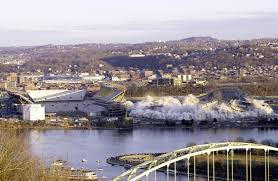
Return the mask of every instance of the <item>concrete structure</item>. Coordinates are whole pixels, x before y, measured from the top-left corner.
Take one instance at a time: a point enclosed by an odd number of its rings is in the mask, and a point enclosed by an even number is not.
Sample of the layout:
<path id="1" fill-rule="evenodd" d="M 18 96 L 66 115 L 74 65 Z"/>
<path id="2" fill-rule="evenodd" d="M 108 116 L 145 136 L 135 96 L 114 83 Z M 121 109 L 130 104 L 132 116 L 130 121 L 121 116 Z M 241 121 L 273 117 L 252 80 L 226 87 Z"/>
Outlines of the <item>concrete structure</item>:
<path id="1" fill-rule="evenodd" d="M 97 103 L 93 100 L 87 100 L 73 101 L 67 100 L 69 101 L 55 101 L 47 102 L 49 101 L 38 102 L 45 107 L 45 108 L 46 113 L 66 113 L 73 114 L 77 112 L 83 112 L 89 115 L 98 116 L 102 114 L 102 112 L 104 112 L 107 110 L 103 107 L 95 104 Z"/>
<path id="2" fill-rule="evenodd" d="M 24 120 L 33 120 L 31 112 L 33 107 L 24 106 L 34 104 L 35 106 L 39 105 L 44 108 L 45 112 L 42 115 L 49 113 L 62 113 L 63 115 L 74 116 L 78 114 L 84 115 L 84 112 L 87 116 L 98 118 L 102 116 L 121 116 L 125 115 L 125 110 L 122 104 L 120 103 L 124 96 L 125 91 L 116 89 L 108 88 L 104 88 L 99 91 L 92 97 L 86 97 L 86 90 L 32 90 L 25 92 L 12 90 L 6 91 L 10 98 L 3 99 L 0 100 L 0 104 L 2 107 L 0 111 L 0 115 L 3 114 L 7 115 L 8 106 L 19 105 L 17 112 L 19 114 L 23 113 L 23 108 L 28 112 L 24 112 Z M 9 100 L 15 102 L 13 103 L 9 103 Z"/>
<path id="3" fill-rule="evenodd" d="M 125 115 L 125 110 L 118 101 L 122 99 L 124 94 L 124 91 L 108 88 L 104 88 L 97 92 L 94 97 L 86 97 L 86 90 L 36 90 L 28 91 L 28 94 L 35 104 L 39 104 L 45 107 L 45 113 L 65 113 L 70 115 L 75 114 L 79 112 L 81 113 L 85 113 L 89 116 L 93 117 L 108 116 L 118 116 Z"/>
<path id="4" fill-rule="evenodd" d="M 28 94 L 31 98 L 36 104 L 40 104 L 45 107 L 45 112 L 48 113 L 67 113 L 71 114 L 75 112 L 83 112 L 89 115 L 98 115 L 105 111 L 105 108 L 98 106 L 94 100 L 89 100 L 85 99 L 86 90 L 31 90 L 33 91 L 28 91 Z"/>
<path id="5" fill-rule="evenodd" d="M 246 180 L 252 180 L 252 163 L 254 164 L 252 157 L 252 150 L 260 151 L 264 152 L 264 170 L 261 172 L 264 173 L 264 181 L 270 181 L 270 156 L 269 151 L 276 153 L 278 152 L 278 148 L 273 147 L 259 144 L 248 143 L 234 142 L 229 142 L 227 143 L 221 143 L 209 144 L 193 146 L 185 148 L 161 155 L 151 160 L 138 165 L 131 168 L 131 169 L 112 179 L 112 181 L 122 181 L 126 180 L 130 181 L 149 180 L 157 181 L 157 173 L 155 173 L 166 166 L 166 180 L 169 181 L 169 177 L 170 173 L 169 167 L 173 164 L 173 170 L 171 170 L 175 181 L 177 180 L 177 162 L 181 161 L 185 163 L 187 174 L 187 180 L 197 180 L 196 167 L 196 162 L 195 157 L 202 155 L 206 155 L 207 159 L 207 180 L 216 180 L 215 173 L 216 172 L 215 165 L 215 161 L 214 156 L 220 152 L 226 152 L 226 158 L 227 166 L 226 171 L 227 181 L 231 180 L 232 181 L 234 180 L 234 150 L 241 150 L 245 155 L 245 167 L 242 172 L 243 174 L 245 173 Z M 190 170 L 190 165 L 192 165 L 194 170 Z M 212 158 L 212 162 L 211 164 L 210 158 Z"/>
<path id="6" fill-rule="evenodd" d="M 125 108 L 121 103 L 124 97 L 125 91 L 123 90 L 108 88 L 104 88 L 99 91 L 99 92 L 95 94 L 93 98 L 96 102 L 96 104 L 106 109 L 106 116 L 111 117 L 121 117 L 125 116 L 126 112 Z"/>
<path id="7" fill-rule="evenodd" d="M 103 88 L 95 94 L 93 98 L 97 100 L 101 100 L 107 102 L 118 101 L 118 102 L 122 100 L 125 92 L 126 91 L 122 90 L 110 88 L 106 87 L 108 88 Z"/>
<path id="8" fill-rule="evenodd" d="M 23 120 L 30 121 L 34 121 L 45 120 L 45 108 L 39 104 L 23 104 L 22 106 L 22 110 Z"/>
<path id="9" fill-rule="evenodd" d="M 86 90 L 30 90 L 28 91 L 27 92 L 30 97 L 31 97 L 34 102 L 41 102 L 58 101 L 80 101 L 84 99 L 86 92 Z"/>

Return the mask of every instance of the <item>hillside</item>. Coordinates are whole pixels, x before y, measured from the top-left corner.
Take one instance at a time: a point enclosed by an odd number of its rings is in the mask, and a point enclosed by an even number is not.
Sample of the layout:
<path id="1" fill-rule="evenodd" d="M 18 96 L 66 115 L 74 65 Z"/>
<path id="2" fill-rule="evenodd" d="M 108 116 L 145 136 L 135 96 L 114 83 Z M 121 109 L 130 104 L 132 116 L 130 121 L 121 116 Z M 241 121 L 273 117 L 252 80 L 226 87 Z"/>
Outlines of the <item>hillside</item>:
<path id="1" fill-rule="evenodd" d="M 160 69 L 166 69 L 166 64 L 171 64 L 175 67 L 194 65 L 200 67 L 226 67 L 241 66 L 278 65 L 278 39 L 267 39 L 245 40 L 238 41 L 234 40 L 219 40 L 209 37 L 192 37 L 186 39 L 163 42 L 151 42 L 136 44 L 91 44 L 69 45 L 50 45 L 31 47 L 12 47 L 0 48 L 0 72 L 24 72 L 29 71 L 34 72 L 39 70 L 42 71 L 50 68 L 53 70 L 63 72 L 74 66 L 73 72 L 86 71 L 91 72 L 100 69 L 107 70 L 111 70 L 116 67 L 128 68 L 151 69 L 155 70 Z M 140 57 L 129 56 L 134 54 L 145 55 Z M 20 61 L 20 65 L 17 63 L 9 63 L 13 60 Z"/>

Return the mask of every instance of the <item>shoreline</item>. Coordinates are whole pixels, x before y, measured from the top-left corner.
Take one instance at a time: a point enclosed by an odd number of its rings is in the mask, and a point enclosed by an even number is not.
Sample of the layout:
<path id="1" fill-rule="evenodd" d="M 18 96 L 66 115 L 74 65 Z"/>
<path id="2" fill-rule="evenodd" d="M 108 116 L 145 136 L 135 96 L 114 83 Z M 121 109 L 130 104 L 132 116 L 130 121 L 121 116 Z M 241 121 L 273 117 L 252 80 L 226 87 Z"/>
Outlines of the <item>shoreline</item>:
<path id="1" fill-rule="evenodd" d="M 209 125 L 195 126 L 175 125 L 170 126 L 170 125 L 144 125 L 139 124 L 141 125 L 134 125 L 131 127 L 93 127 L 95 126 L 89 127 L 69 127 L 49 126 L 14 126 L 13 128 L 11 124 L 10 126 L 12 127 L 4 127 L 0 124 L 0 129 L 3 130 L 22 130 L 26 129 L 37 130 L 128 130 L 146 128 L 159 129 L 163 128 L 168 129 L 175 129 L 179 128 L 186 129 L 193 129 L 191 130 L 198 129 L 216 129 L 231 128 L 248 129 L 252 129 L 256 128 L 261 129 L 269 129 L 273 128 L 274 129 L 278 129 L 278 125 L 258 125 L 248 124 L 239 126 L 237 125 Z"/>

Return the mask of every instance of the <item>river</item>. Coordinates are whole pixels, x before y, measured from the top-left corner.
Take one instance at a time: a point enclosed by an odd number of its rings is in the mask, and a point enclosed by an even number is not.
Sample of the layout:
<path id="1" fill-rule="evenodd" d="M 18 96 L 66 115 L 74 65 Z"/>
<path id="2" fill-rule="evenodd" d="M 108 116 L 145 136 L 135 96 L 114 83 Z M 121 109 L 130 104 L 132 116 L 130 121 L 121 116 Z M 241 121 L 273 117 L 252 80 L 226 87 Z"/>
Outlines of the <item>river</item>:
<path id="1" fill-rule="evenodd" d="M 106 177 L 111 178 L 121 173 L 126 170 L 118 166 L 112 166 L 106 163 L 106 158 L 122 154 L 152 152 L 167 152 L 182 148 L 191 143 L 201 144 L 205 143 L 222 142 L 232 140 L 240 137 L 244 139 L 253 139 L 259 142 L 267 139 L 278 140 L 278 129 L 261 129 L 257 128 L 247 129 L 236 128 L 208 129 L 165 128 L 137 128 L 132 130 L 48 130 L 44 131 L 38 130 L 31 130 L 28 136 L 31 145 L 31 149 L 34 154 L 41 157 L 47 164 L 56 159 L 61 159 L 68 160 L 70 164 L 76 167 L 84 167 L 96 170 L 100 167 L 103 168 L 103 173 Z M 83 158 L 89 161 L 85 163 L 80 163 Z M 96 163 L 98 159 L 100 162 Z"/>

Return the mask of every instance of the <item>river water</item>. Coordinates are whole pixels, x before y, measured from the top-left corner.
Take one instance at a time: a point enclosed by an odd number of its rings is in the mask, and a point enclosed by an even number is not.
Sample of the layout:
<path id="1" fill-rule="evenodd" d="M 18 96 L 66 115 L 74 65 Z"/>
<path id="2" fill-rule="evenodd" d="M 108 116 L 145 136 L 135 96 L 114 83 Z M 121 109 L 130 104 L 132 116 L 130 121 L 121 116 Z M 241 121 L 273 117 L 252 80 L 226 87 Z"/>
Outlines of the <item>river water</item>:
<path id="1" fill-rule="evenodd" d="M 131 130 L 49 130 L 45 131 L 33 130 L 28 134 L 28 138 L 31 144 L 31 148 L 33 153 L 40 157 L 47 163 L 57 159 L 69 160 L 70 164 L 76 167 L 84 167 L 96 170 L 99 168 L 103 169 L 103 174 L 110 179 L 111 178 L 122 173 L 125 169 L 118 166 L 112 166 L 106 163 L 106 158 L 122 154 L 153 152 L 167 152 L 182 148 L 191 143 L 201 144 L 205 143 L 222 142 L 232 140 L 240 137 L 244 139 L 253 139 L 259 142 L 266 139 L 278 140 L 278 129 L 261 129 L 257 128 L 243 129 L 239 128 L 207 129 L 166 128 L 138 128 Z M 83 158 L 89 161 L 85 163 L 80 163 Z M 99 175 L 102 174 L 99 170 Z"/>

